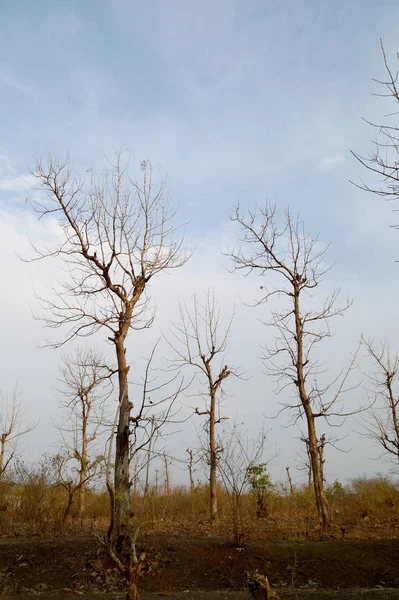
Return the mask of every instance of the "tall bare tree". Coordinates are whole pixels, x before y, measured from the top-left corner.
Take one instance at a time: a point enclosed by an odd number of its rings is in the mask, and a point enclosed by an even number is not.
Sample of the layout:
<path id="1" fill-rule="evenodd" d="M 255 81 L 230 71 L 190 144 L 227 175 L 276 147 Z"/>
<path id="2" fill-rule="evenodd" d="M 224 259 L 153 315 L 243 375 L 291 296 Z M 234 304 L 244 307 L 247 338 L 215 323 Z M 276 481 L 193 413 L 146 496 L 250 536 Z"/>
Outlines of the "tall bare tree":
<path id="1" fill-rule="evenodd" d="M 129 366 L 126 354 L 126 340 L 131 329 L 147 327 L 152 323 L 152 316 L 145 312 L 148 299 L 146 295 L 149 282 L 160 273 L 183 266 L 189 256 L 183 251 L 181 234 L 174 225 L 175 212 L 171 208 L 164 181 L 157 186 L 150 163 L 146 161 L 141 163 L 142 176 L 140 181 L 129 177 L 126 164 L 122 164 L 121 155 L 117 152 L 114 163 L 110 162 L 104 172 L 98 176 L 92 173 L 88 180 L 73 175 L 68 158 L 62 159 L 49 158 L 45 161 L 38 160 L 33 171 L 46 195 L 42 202 L 33 204 L 40 218 L 49 217 L 57 220 L 61 238 L 53 247 L 37 248 L 35 260 L 52 257 L 60 257 L 64 270 L 69 271 L 66 280 L 51 290 L 49 297 L 41 299 L 46 312 L 46 325 L 56 329 L 65 326 L 66 330 L 60 341 L 51 345 L 56 347 L 78 337 L 88 336 L 100 331 L 107 333 L 108 340 L 113 344 L 116 356 L 119 396 L 119 411 L 116 438 L 114 489 L 115 499 L 113 538 L 119 553 L 129 561 L 131 546 L 129 538 L 130 490 L 129 461 L 130 418 L 133 405 L 129 400 L 128 379 Z"/>
<path id="2" fill-rule="evenodd" d="M 361 180 L 356 186 L 364 190 L 371 192 L 388 200 L 399 200 L 399 124 L 395 122 L 398 112 L 397 108 L 399 101 L 398 72 L 390 66 L 382 40 L 380 40 L 381 49 L 386 76 L 384 80 L 372 79 L 382 87 L 382 92 L 374 95 L 386 98 L 393 104 L 392 109 L 385 111 L 388 121 L 372 122 L 365 119 L 366 123 L 371 126 L 375 133 L 372 150 L 367 157 L 354 152 L 352 154 L 366 169 L 375 175 L 379 176 L 379 184 L 370 185 Z"/>
<path id="3" fill-rule="evenodd" d="M 104 466 L 104 453 L 93 454 L 92 448 L 98 441 L 99 434 L 105 426 L 106 408 L 105 404 L 112 391 L 109 380 L 113 372 L 106 366 L 105 359 L 93 348 L 81 349 L 77 347 L 72 354 L 63 357 L 60 369 L 59 383 L 60 405 L 63 411 L 62 424 L 57 426 L 61 433 L 63 440 L 63 450 L 57 457 L 57 468 L 60 481 L 68 492 L 68 502 L 64 515 L 64 522 L 70 511 L 75 493 L 78 497 L 78 513 L 80 521 L 83 521 L 85 505 L 85 492 L 87 482 L 96 477 Z M 65 467 L 69 466 L 72 461 L 78 464 L 72 469 L 77 472 L 77 479 L 71 477 L 71 473 L 65 474 Z"/>
<path id="4" fill-rule="evenodd" d="M 172 412 L 176 399 L 187 388 L 177 373 L 165 381 L 159 382 L 157 376 L 153 372 L 152 366 L 156 345 L 153 349 L 149 358 L 146 362 L 146 367 L 141 381 L 137 384 L 140 389 L 139 393 L 135 394 L 137 398 L 134 415 L 130 417 L 131 426 L 130 445 L 130 461 L 133 465 L 132 484 L 137 490 L 138 476 L 142 470 L 145 474 L 144 489 L 140 504 L 131 514 L 129 535 L 131 548 L 129 562 L 123 561 L 115 551 L 115 546 L 110 542 L 114 526 L 111 520 L 107 536 L 96 536 L 107 549 L 123 577 L 127 580 L 128 588 L 127 599 L 134 600 L 138 598 L 137 584 L 142 573 L 145 552 L 138 557 L 136 543 L 141 529 L 146 501 L 150 491 L 150 469 L 152 461 L 155 456 L 163 456 L 164 452 L 155 452 L 155 443 L 164 436 L 163 427 L 177 423 L 176 418 L 178 411 Z M 109 438 L 107 467 L 107 488 L 110 489 L 111 455 L 113 436 Z M 111 503 L 115 502 L 114 494 L 110 493 Z M 173 383 L 173 389 L 168 388 Z M 141 395 L 141 401 L 138 400 Z"/>
<path id="5" fill-rule="evenodd" d="M 372 387 L 371 391 L 374 401 L 364 416 L 364 424 L 367 434 L 379 444 L 384 453 L 388 454 L 396 463 L 399 459 L 399 356 L 391 351 L 387 339 L 378 347 L 370 341 L 363 340 L 363 343 L 377 371 L 369 379 Z"/>
<path id="6" fill-rule="evenodd" d="M 273 274 L 275 287 L 268 289 L 261 286 L 264 294 L 257 304 L 265 303 L 278 296 L 278 307 L 272 310 L 270 323 L 277 332 L 274 347 L 264 348 L 266 369 L 275 378 L 280 391 L 290 385 L 296 390 L 294 403 L 284 404 L 285 408 L 294 410 L 295 420 L 304 417 L 306 421 L 314 490 L 320 525 L 324 528 L 329 525 L 330 519 L 328 503 L 324 492 L 323 477 L 323 463 L 320 459 L 319 447 L 322 440 L 317 434 L 316 423 L 317 419 L 329 420 L 332 416 L 343 416 L 337 402 L 345 391 L 344 386 L 355 359 L 353 358 L 349 368 L 334 386 L 321 382 L 320 377 L 325 370 L 320 364 L 315 353 L 318 344 L 330 335 L 329 321 L 335 317 L 342 315 L 350 303 L 341 308 L 336 306 L 339 290 L 334 290 L 319 307 L 315 307 L 314 292 L 328 270 L 325 266 L 325 250 L 318 245 L 317 239 L 305 233 L 303 223 L 297 219 L 293 219 L 287 209 L 281 229 L 276 222 L 275 208 L 266 203 L 264 207 L 249 211 L 247 217 L 243 216 L 238 205 L 231 218 L 238 226 L 241 235 L 239 248 L 229 253 L 237 270 L 243 270 L 245 274 L 255 272 L 262 276 Z"/>
<path id="7" fill-rule="evenodd" d="M 23 419 L 24 409 L 17 389 L 16 387 L 10 396 L 0 390 L 0 482 L 7 470 L 16 454 L 18 447 L 18 443 L 21 437 L 34 429 L 37 424 L 31 424 L 27 426 L 23 426 Z"/>
<path id="8" fill-rule="evenodd" d="M 216 441 L 215 429 L 217 424 L 221 422 L 222 418 L 220 411 L 220 397 L 223 392 L 223 382 L 233 374 L 237 375 L 237 371 L 233 369 L 224 363 L 228 337 L 232 323 L 233 315 L 225 327 L 223 323 L 223 318 L 215 297 L 214 291 L 208 290 L 204 304 L 200 303 L 195 294 L 191 308 L 185 303 L 179 303 L 180 313 L 180 323 L 174 325 L 169 343 L 174 352 L 173 365 L 178 368 L 191 366 L 201 377 L 200 383 L 207 388 L 201 395 L 205 404 L 205 410 L 195 409 L 195 414 L 206 417 L 207 448 L 206 453 L 209 470 L 210 500 L 210 516 L 212 520 L 216 519 L 218 510 L 217 493 L 217 471 L 218 457 L 221 450 Z"/>

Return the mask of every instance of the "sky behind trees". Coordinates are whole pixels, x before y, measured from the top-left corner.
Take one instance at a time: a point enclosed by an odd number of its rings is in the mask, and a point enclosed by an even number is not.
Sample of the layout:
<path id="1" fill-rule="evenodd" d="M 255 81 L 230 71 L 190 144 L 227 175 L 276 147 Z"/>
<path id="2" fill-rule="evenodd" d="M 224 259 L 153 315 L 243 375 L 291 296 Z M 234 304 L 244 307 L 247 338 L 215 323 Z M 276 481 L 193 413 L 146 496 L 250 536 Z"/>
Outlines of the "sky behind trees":
<path id="1" fill-rule="evenodd" d="M 55 222 L 38 223 L 25 198 L 38 197 L 27 168 L 47 149 L 62 154 L 69 151 L 73 165 L 85 174 L 100 168 L 116 148 L 129 151 L 131 170 L 138 172 L 140 161 L 147 158 L 159 167 L 159 176 L 167 175 L 170 192 L 181 222 L 186 222 L 186 244 L 196 250 L 192 259 L 180 272 L 162 277 L 151 289 L 158 316 L 152 330 L 131 336 L 137 369 L 162 331 L 166 335 L 176 315 L 177 299 L 203 293 L 212 285 L 228 318 L 235 303 L 237 313 L 228 347 L 229 363 L 241 365 L 251 378 L 246 381 L 228 381 L 224 413 L 244 421 L 253 434 L 263 417 L 277 414 L 280 398 L 276 398 L 273 382 L 263 373 L 259 346 L 274 334 L 257 320 L 267 321 L 268 307 L 250 309 L 242 303 L 257 300 L 262 280 L 228 273 L 229 262 L 219 251 L 234 244 L 234 231 L 227 217 L 234 201 L 246 206 L 269 199 L 281 213 L 287 205 L 304 220 L 306 228 L 324 245 L 331 243 L 327 256 L 334 268 L 325 280 L 325 292 L 339 285 L 343 298 L 353 298 L 353 307 L 333 327 L 334 338 L 324 344 L 324 357 L 337 372 L 347 364 L 361 334 L 381 341 L 388 334 L 394 351 L 397 336 L 399 234 L 389 226 L 397 222 L 390 205 L 353 187 L 348 181 L 368 176 L 350 154 L 350 149 L 367 155 L 374 133 L 361 118 L 377 121 L 394 111 L 388 101 L 371 94 L 380 91 L 371 78 L 384 79 L 384 68 L 378 38 L 383 38 L 388 57 L 395 65 L 397 46 L 396 25 L 399 15 L 397 3 L 386 0 L 378 6 L 373 2 L 243 2 L 228 0 L 213 2 L 100 0 L 55 2 L 28 0 L 19 3 L 3 2 L 0 8 L 0 102 L 2 117 L 0 148 L 0 242 L 4 291 L 0 298 L 2 342 L 0 349 L 3 391 L 10 391 L 18 382 L 29 420 L 41 419 L 37 428 L 24 442 L 29 458 L 57 448 L 56 433 L 51 429 L 49 415 L 58 413 L 54 392 L 59 352 L 37 349 L 47 334 L 31 314 L 39 312 L 32 290 L 44 291 L 59 274 L 55 264 L 22 264 L 17 255 L 29 255 L 29 239 L 43 243 L 57 236 Z M 369 441 L 351 432 L 361 429 L 355 416 L 339 431 L 343 449 L 352 449 L 350 455 L 327 449 L 326 477 L 345 479 L 390 468 Z M 290 465 L 295 478 L 295 455 L 300 448 L 298 428 L 284 429 L 288 416 L 268 421 L 270 454 L 282 449 L 272 468 L 282 480 L 285 466 Z M 192 424 L 167 442 L 178 453 L 197 443 Z M 347 398 L 350 408 L 364 402 L 365 391 L 359 387 Z M 356 377 L 361 381 L 369 363 L 362 357 Z M 168 346 L 160 347 L 160 364 Z"/>

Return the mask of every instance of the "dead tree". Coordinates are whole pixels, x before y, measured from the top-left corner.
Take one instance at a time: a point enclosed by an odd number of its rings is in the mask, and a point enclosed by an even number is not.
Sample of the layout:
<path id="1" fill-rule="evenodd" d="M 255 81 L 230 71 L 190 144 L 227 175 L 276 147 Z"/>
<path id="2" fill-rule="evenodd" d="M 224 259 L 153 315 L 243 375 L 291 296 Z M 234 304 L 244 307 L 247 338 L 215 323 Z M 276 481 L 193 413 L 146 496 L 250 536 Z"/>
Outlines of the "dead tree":
<path id="1" fill-rule="evenodd" d="M 186 453 L 187 452 L 189 457 L 188 462 L 189 479 L 190 485 L 190 492 L 191 494 L 194 490 L 195 486 L 193 473 L 194 473 L 193 465 L 193 461 L 194 451 L 191 449 L 186 449 Z"/>
<path id="2" fill-rule="evenodd" d="M 288 482 L 289 484 L 290 495 L 293 496 L 294 496 L 295 490 L 292 480 L 289 466 L 287 466 L 286 469 Z"/>
<path id="3" fill-rule="evenodd" d="M 87 483 L 99 475 L 104 466 L 104 458 L 103 453 L 94 454 L 92 450 L 105 426 L 106 409 L 105 404 L 112 391 L 109 380 L 113 373 L 105 364 L 105 359 L 94 349 L 76 349 L 71 355 L 63 357 L 60 369 L 58 392 L 60 397 L 60 406 L 63 412 L 62 424 L 55 425 L 60 431 L 63 441 L 63 449 L 56 457 L 57 469 L 60 483 L 68 493 L 68 503 L 62 519 L 65 523 L 71 509 L 74 496 L 78 495 L 78 518 L 82 524 L 85 507 L 85 492 Z M 70 462 L 78 464 L 70 469 Z M 73 477 L 76 471 L 77 478 Z"/>
<path id="4" fill-rule="evenodd" d="M 387 339 L 378 349 L 371 341 L 362 340 L 364 345 L 377 370 L 369 379 L 371 386 L 370 392 L 373 398 L 372 406 L 364 414 L 363 421 L 366 434 L 376 442 L 382 449 L 384 454 L 388 454 L 397 463 L 399 459 L 399 356 L 391 352 Z"/>
<path id="5" fill-rule="evenodd" d="M 52 257 L 60 259 L 63 269 L 69 272 L 64 282 L 52 289 L 48 297 L 40 299 L 46 311 L 45 322 L 51 328 L 66 330 L 60 341 L 49 345 L 58 347 L 78 337 L 85 337 L 100 331 L 105 332 L 115 351 L 118 378 L 119 408 L 116 436 L 114 483 L 114 513 L 111 520 L 114 524 L 113 538 L 118 549 L 117 554 L 125 565 L 130 562 L 131 546 L 129 535 L 130 495 L 130 477 L 129 470 L 131 413 L 133 406 L 129 399 L 128 373 L 130 368 L 126 353 L 126 340 L 131 330 L 150 326 L 154 318 L 146 311 L 148 300 L 146 294 L 150 281 L 160 273 L 182 266 L 188 257 L 182 250 L 181 235 L 173 224 L 175 213 L 171 208 L 164 181 L 157 186 L 151 166 L 146 160 L 141 165 L 142 177 L 140 181 L 130 178 L 118 152 L 114 163 L 110 162 L 104 173 L 98 176 L 92 173 L 88 181 L 74 176 L 67 158 L 61 161 L 50 157 L 46 162 L 38 161 L 34 173 L 47 195 L 41 203 L 33 203 L 40 218 L 49 217 L 58 221 L 62 241 L 50 248 L 35 248 L 36 260 Z"/>
<path id="6" fill-rule="evenodd" d="M 21 402 L 17 388 L 16 387 L 11 396 L 0 391 L 0 481 L 3 479 L 9 466 L 16 455 L 20 438 L 34 429 L 37 424 L 33 424 L 23 427 L 23 419 L 24 409 Z"/>
<path id="7" fill-rule="evenodd" d="M 325 250 L 319 248 L 317 240 L 305 233 L 303 223 L 292 217 L 287 209 L 282 229 L 277 226 L 275 215 L 275 208 L 266 203 L 265 207 L 249 210 L 247 218 L 243 216 L 238 205 L 231 218 L 238 226 L 241 235 L 239 249 L 229 252 L 235 270 L 241 270 L 246 274 L 255 272 L 261 276 L 274 275 L 275 287 L 268 289 L 261 285 L 263 296 L 255 305 L 260 305 L 278 297 L 278 307 L 271 309 L 271 324 L 277 332 L 274 347 L 263 349 L 266 369 L 275 379 L 280 392 L 289 385 L 294 387 L 297 401 L 283 405 L 294 412 L 295 420 L 304 417 L 306 421 L 315 496 L 320 525 L 324 528 L 328 526 L 330 520 L 328 504 L 324 491 L 322 468 L 319 458 L 319 442 L 316 427 L 317 418 L 328 420 L 333 416 L 342 416 L 342 409 L 338 411 L 337 402 L 345 391 L 344 386 L 355 359 L 353 358 L 349 368 L 333 387 L 327 383 L 321 383 L 320 376 L 324 372 L 315 356 L 316 345 L 330 336 L 329 322 L 332 318 L 342 315 L 350 303 L 341 308 L 335 307 L 339 291 L 335 289 L 319 308 L 313 308 L 315 290 L 328 269 L 324 266 Z"/>
<path id="8" fill-rule="evenodd" d="M 208 290 L 205 302 L 202 306 L 194 294 L 192 308 L 180 302 L 180 323 L 174 325 L 169 343 L 175 354 L 171 364 L 176 368 L 191 367 L 202 376 L 200 382 L 202 386 L 206 387 L 206 392 L 201 392 L 205 405 L 205 410 L 195 409 L 195 414 L 206 417 L 205 429 L 207 436 L 207 446 L 205 454 L 209 469 L 210 503 L 210 518 L 215 521 L 218 512 L 217 499 L 217 470 L 218 458 L 221 450 L 216 443 L 216 437 L 215 428 L 223 419 L 220 413 L 220 396 L 223 392 L 222 383 L 232 374 L 238 375 L 236 371 L 224 363 L 224 355 L 219 362 L 219 355 L 225 353 L 233 316 L 224 328 L 221 313 L 216 301 L 214 291 Z"/>
<path id="9" fill-rule="evenodd" d="M 373 149 L 368 156 L 363 156 L 355 152 L 351 153 L 371 174 L 379 176 L 379 184 L 371 186 L 362 180 L 358 183 L 351 182 L 361 189 L 375 194 L 387 200 L 399 200 L 399 126 L 394 120 L 398 113 L 397 107 L 399 102 L 398 72 L 390 67 L 385 51 L 382 40 L 380 40 L 383 60 L 386 76 L 384 80 L 372 79 L 383 88 L 382 93 L 373 95 L 387 98 L 394 106 L 385 112 L 390 121 L 372 122 L 364 119 L 366 123 L 372 127 L 376 135 L 373 141 Z M 396 224 L 394 228 L 399 228 Z"/>
<path id="10" fill-rule="evenodd" d="M 164 489 L 164 494 L 168 497 L 170 497 L 171 493 L 171 489 L 170 474 L 169 469 L 171 462 L 169 458 L 168 458 L 166 454 L 163 455 L 164 461 L 165 472 Z"/>
<path id="11" fill-rule="evenodd" d="M 251 439 L 241 423 L 236 422 L 231 425 L 226 425 L 218 436 L 218 444 L 222 451 L 220 455 L 219 468 L 223 485 L 228 495 L 232 513 L 233 541 L 237 546 L 241 546 L 245 538 L 242 497 L 248 485 L 248 473 L 250 468 L 262 462 L 265 467 L 275 456 L 271 457 L 268 461 L 263 461 L 264 445 L 268 433 L 262 428 L 258 435 Z"/>

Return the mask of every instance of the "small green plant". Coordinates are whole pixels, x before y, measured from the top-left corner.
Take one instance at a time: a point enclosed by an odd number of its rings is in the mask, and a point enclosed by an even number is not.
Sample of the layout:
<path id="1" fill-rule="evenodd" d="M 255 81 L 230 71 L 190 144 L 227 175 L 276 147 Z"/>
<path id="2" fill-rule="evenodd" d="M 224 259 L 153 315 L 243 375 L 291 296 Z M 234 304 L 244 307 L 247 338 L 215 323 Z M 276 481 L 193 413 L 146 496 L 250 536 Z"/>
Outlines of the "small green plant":
<path id="1" fill-rule="evenodd" d="M 257 511 L 256 513 L 258 518 L 265 518 L 268 516 L 267 501 L 273 491 L 274 491 L 275 487 L 271 481 L 269 473 L 267 472 L 265 463 L 260 463 L 260 464 L 247 467 L 246 472 L 246 479 L 252 494 L 255 496 L 257 505 Z"/>
<path id="2" fill-rule="evenodd" d="M 342 498 L 346 495 L 346 491 L 343 485 L 337 480 L 335 480 L 334 483 L 328 486 L 325 491 L 326 497 L 328 501 L 330 501 Z"/>

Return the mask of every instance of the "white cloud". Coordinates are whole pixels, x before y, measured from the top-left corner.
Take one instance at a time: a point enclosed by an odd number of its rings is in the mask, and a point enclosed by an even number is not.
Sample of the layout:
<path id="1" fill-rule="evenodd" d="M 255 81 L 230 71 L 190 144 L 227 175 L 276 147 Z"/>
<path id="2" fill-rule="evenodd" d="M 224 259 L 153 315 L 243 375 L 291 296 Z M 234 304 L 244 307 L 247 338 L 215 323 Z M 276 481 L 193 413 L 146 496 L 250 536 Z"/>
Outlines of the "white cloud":
<path id="1" fill-rule="evenodd" d="M 32 174 L 26 174 L 15 177 L 0 179 L 0 191 L 10 192 L 15 193 L 19 193 L 31 190 L 35 183 L 37 184 L 37 180 Z"/>
<path id="2" fill-rule="evenodd" d="M 330 155 L 323 157 L 320 161 L 318 165 L 318 169 L 323 173 L 327 172 L 331 170 L 335 167 L 345 162 L 345 156 L 338 154 Z"/>

